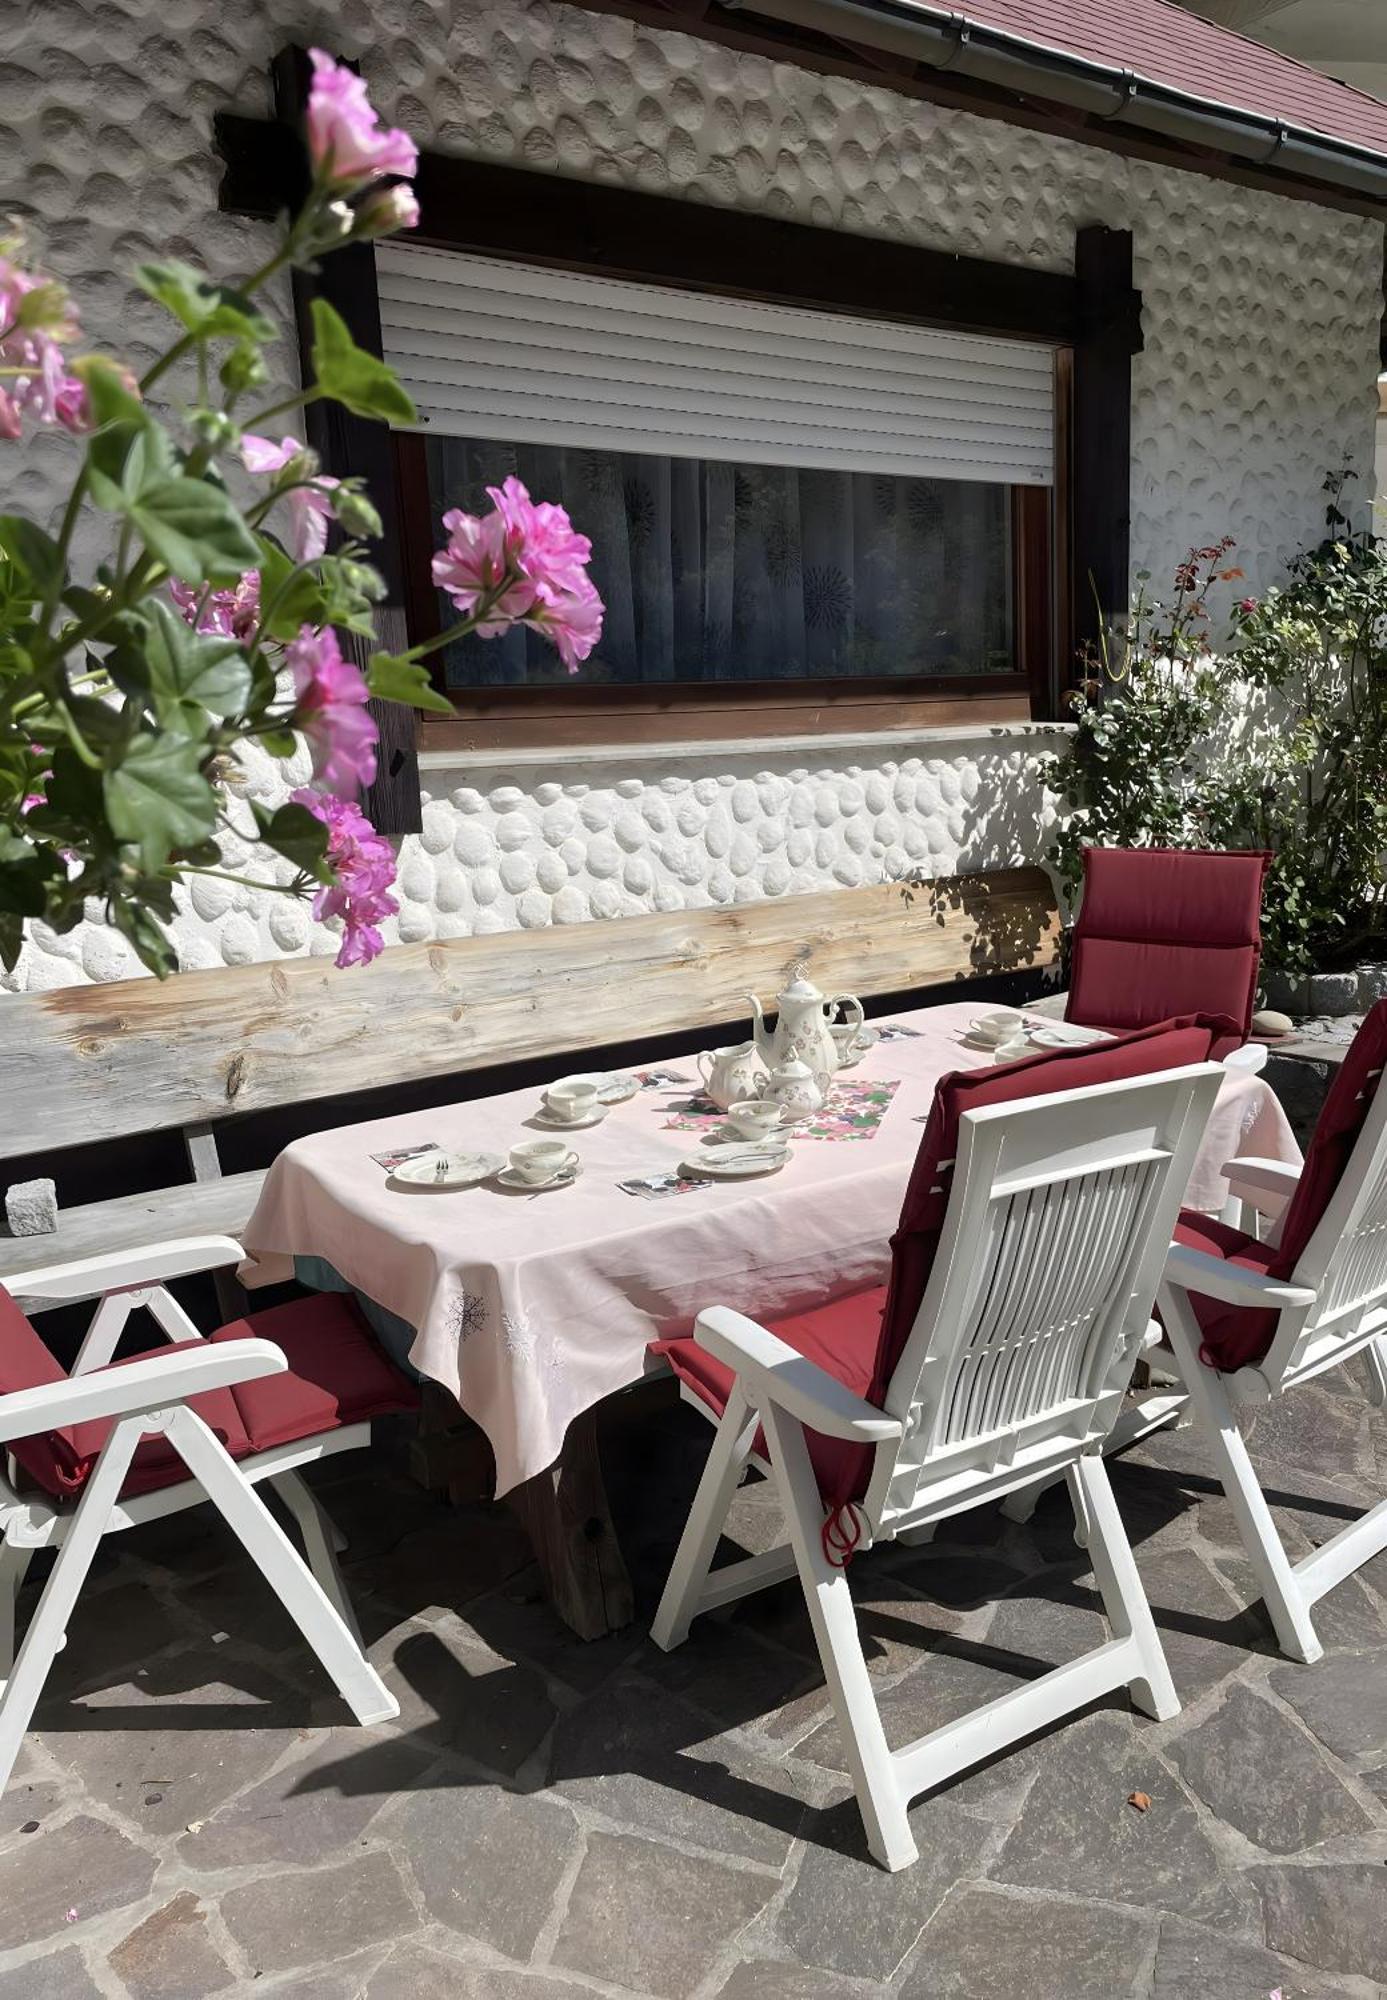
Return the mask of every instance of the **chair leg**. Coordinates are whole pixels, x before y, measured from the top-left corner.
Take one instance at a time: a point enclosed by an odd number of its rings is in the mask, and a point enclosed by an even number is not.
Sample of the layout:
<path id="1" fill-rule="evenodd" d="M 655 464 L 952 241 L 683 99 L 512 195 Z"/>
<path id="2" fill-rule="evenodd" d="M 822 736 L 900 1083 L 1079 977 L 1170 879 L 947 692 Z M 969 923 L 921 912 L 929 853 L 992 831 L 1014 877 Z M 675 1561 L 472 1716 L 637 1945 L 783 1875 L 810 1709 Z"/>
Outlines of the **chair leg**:
<path id="1" fill-rule="evenodd" d="M 1323 1649 L 1314 1632 L 1308 1602 L 1284 1548 L 1240 1432 L 1221 1376 L 1198 1360 L 1198 1333 L 1183 1294 L 1169 1288 L 1163 1290 L 1163 1317 L 1186 1384 L 1195 1421 L 1210 1452 L 1216 1472 L 1233 1509 L 1245 1551 L 1253 1567 L 1282 1650 L 1292 1659 L 1308 1664 L 1320 1659 Z"/>
<path id="2" fill-rule="evenodd" d="M 768 1404 L 763 1415 L 771 1460 L 816 1641 L 843 1741 L 870 1851 L 880 1865 L 893 1872 L 912 1864 L 918 1855 L 897 1770 L 887 1742 L 862 1649 L 856 1614 L 845 1571 L 828 1563 L 821 1541 L 823 1506 L 805 1442 L 803 1428 L 796 1420 Z"/>
<path id="3" fill-rule="evenodd" d="M 692 1619 L 696 1615 L 721 1532 L 752 1447 L 759 1421 L 736 1384 L 719 1425 L 651 1629 L 651 1637 L 664 1651 L 671 1651 L 686 1640 Z"/>
<path id="4" fill-rule="evenodd" d="M 54 1657 L 64 1641 L 67 1625 L 81 1587 L 117 1500 L 142 1431 L 139 1419 L 128 1419 L 115 1423 L 67 1529 L 14 1666 L 0 1693 L 0 1791 L 7 1783 Z"/>
<path id="5" fill-rule="evenodd" d="M 1370 1398 L 1377 1408 L 1387 1408 L 1387 1335 L 1378 1335 L 1365 1349 L 1370 1373 Z"/>
<path id="6" fill-rule="evenodd" d="M 14 1666 L 17 1601 L 33 1552 L 30 1548 L 7 1542 L 0 1542 L 0 1686 L 8 1678 Z"/>
<path id="7" fill-rule="evenodd" d="M 1116 1637 L 1133 1640 L 1142 1672 L 1127 1683 L 1135 1705 L 1156 1720 L 1169 1720 L 1180 1711 L 1180 1704 L 1114 1496 L 1103 1456 L 1094 1454 L 1081 1457 L 1069 1468 L 1068 1477 L 1077 1522 L 1085 1524 L 1087 1547 L 1108 1619 Z"/>
<path id="8" fill-rule="evenodd" d="M 307 1484 L 297 1472 L 289 1471 L 273 1476 L 269 1482 L 291 1513 L 299 1529 L 309 1566 L 320 1587 L 359 1647 L 365 1649 L 353 1606 L 345 1588 L 336 1557 L 338 1538 L 333 1524 Z"/>
<path id="9" fill-rule="evenodd" d="M 172 1444 L 256 1562 L 362 1725 L 394 1719 L 400 1707 L 364 1656 L 356 1639 L 266 1506 L 195 1412 L 183 1405 L 169 1419 L 168 1433 Z"/>

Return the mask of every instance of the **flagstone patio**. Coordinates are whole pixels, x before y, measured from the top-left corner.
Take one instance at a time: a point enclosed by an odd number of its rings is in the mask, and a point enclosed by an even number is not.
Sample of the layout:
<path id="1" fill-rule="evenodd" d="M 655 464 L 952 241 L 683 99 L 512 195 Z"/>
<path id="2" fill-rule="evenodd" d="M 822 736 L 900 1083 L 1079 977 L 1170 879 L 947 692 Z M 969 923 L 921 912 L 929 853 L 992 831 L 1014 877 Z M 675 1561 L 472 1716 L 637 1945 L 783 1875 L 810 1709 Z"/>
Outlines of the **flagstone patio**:
<path id="1" fill-rule="evenodd" d="M 504 1509 L 448 1510 L 402 1478 L 388 1440 L 325 1495 L 352 1544 L 343 1562 L 372 1652 L 403 1704 L 396 1725 L 355 1730 L 256 1575 L 204 1509 L 113 1545 L 87 1591 L 0 1815 L 0 2000 L 184 2000 L 242 1992 L 310 2000 L 576 2000 L 585 1993 L 679 2000 L 982 2000 L 1013 1992 L 1037 2000 L 1319 2000 L 1387 1994 L 1387 1558 L 1380 1558 L 1318 1607 L 1326 1658 L 1312 1669 L 1281 1660 L 1257 1611 L 1231 1517 L 1190 1432 L 1166 1432 L 1125 1458 L 1114 1478 L 1185 1710 L 1163 1726 L 1107 1704 L 916 1806 L 920 1864 L 893 1877 L 868 1864 L 802 1607 L 789 1586 L 740 1607 L 736 1644 L 723 1622 L 703 1621 L 684 1650 L 661 1656 L 637 1626 L 589 1647 L 573 1641 L 541 1599 L 521 1532 Z M 1053 1496 L 1024 1529 L 989 1511 L 962 1520 L 956 1540 L 861 1558 L 853 1573 L 891 1741 L 905 1741 L 1093 1642 L 1094 1597 L 1062 1503 Z M 1385 1490 L 1387 1416 L 1369 1412 L 1360 1382 L 1331 1378 L 1258 1419 L 1252 1449 L 1293 1547 L 1302 1550 Z M 705 1449 L 707 1427 L 673 1404 L 621 1429 L 613 1498 L 645 1618 L 649 1615 Z M 766 1487 L 745 1491 L 736 1521 L 743 1547 L 766 1547 L 777 1531 Z"/>

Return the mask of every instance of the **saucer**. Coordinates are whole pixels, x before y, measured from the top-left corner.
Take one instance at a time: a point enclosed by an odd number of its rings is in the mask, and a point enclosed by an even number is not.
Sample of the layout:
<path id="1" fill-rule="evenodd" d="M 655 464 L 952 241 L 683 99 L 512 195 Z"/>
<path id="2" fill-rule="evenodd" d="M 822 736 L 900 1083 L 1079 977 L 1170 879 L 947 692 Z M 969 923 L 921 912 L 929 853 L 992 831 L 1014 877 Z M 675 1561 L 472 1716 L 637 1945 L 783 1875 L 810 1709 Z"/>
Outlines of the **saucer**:
<path id="1" fill-rule="evenodd" d="M 626 1101 L 637 1093 L 640 1087 L 638 1080 L 626 1072 L 607 1071 L 599 1072 L 576 1073 L 566 1080 L 572 1082 L 592 1083 L 597 1089 L 598 1101 L 606 1107 Z"/>
<path id="2" fill-rule="evenodd" d="M 581 1165 L 562 1169 L 548 1180 L 536 1182 L 526 1179 L 509 1166 L 503 1167 L 495 1176 L 496 1182 L 509 1189 L 531 1193 L 538 1193 L 572 1185 L 581 1175 Z"/>
<path id="3" fill-rule="evenodd" d="M 469 1187 L 491 1178 L 504 1163 L 501 1156 L 482 1153 L 456 1153 L 440 1151 L 422 1155 L 395 1168 L 389 1176 L 392 1182 L 412 1188 L 441 1191 Z M 436 1169 L 441 1160 L 447 1169 L 446 1176 L 439 1179 Z"/>
<path id="4" fill-rule="evenodd" d="M 554 1116 L 543 1104 L 540 1109 L 533 1114 L 533 1122 L 555 1132 L 561 1131 L 586 1129 L 603 1122 L 606 1115 L 606 1105 L 581 1118 L 571 1119 L 561 1119 Z"/>
<path id="5" fill-rule="evenodd" d="M 780 1170 L 790 1158 L 789 1146 L 762 1146 L 740 1145 L 702 1149 L 697 1157 L 681 1161 L 679 1171 L 684 1175 L 722 1179 L 739 1179 L 769 1174 Z M 718 1158 L 719 1152 L 725 1152 L 733 1157 Z"/>

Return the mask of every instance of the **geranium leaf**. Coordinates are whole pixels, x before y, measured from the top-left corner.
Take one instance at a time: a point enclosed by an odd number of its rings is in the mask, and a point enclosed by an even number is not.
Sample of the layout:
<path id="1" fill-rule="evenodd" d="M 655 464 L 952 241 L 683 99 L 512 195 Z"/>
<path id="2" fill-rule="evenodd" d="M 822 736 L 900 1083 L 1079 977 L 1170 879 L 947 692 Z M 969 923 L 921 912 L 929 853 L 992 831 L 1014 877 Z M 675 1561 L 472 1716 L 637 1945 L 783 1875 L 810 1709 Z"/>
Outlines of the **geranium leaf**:
<path id="1" fill-rule="evenodd" d="M 167 309 L 191 333 L 200 338 L 224 336 L 261 342 L 275 338 L 276 328 L 241 292 L 213 283 L 192 266 L 173 260 L 138 266 L 135 276 L 142 289 Z"/>
<path id="2" fill-rule="evenodd" d="M 324 822 L 302 805 L 290 802 L 278 807 L 272 814 L 257 806 L 253 807 L 261 840 L 279 854 L 307 872 L 316 873 L 327 851 L 328 829 Z"/>
<path id="3" fill-rule="evenodd" d="M 431 685 L 425 665 L 420 661 L 377 652 L 370 657 L 367 675 L 368 689 L 374 697 L 396 701 L 437 713 L 453 715 L 453 705 Z"/>
<path id="4" fill-rule="evenodd" d="M 107 818 L 117 840 L 139 848 L 142 866 L 152 872 L 164 864 L 171 849 L 192 847 L 214 832 L 217 804 L 211 787 L 199 768 L 201 745 L 171 734 L 137 736 L 119 765 L 105 773 L 103 787 Z"/>
<path id="5" fill-rule="evenodd" d="M 315 382 L 323 393 L 359 416 L 408 425 L 417 419 L 414 405 L 390 368 L 381 360 L 357 346 L 340 314 L 323 298 L 313 298 L 311 305 L 314 334 L 312 365 Z"/>
<path id="6" fill-rule="evenodd" d="M 175 576 L 188 583 L 233 584 L 255 565 L 259 554 L 257 543 L 229 496 L 216 485 L 192 477 L 178 476 L 164 479 L 125 499 L 125 509 L 147 547 Z"/>
<path id="7" fill-rule="evenodd" d="M 63 562 L 56 542 L 39 526 L 20 514 L 0 514 L 0 548 L 33 587 L 34 595 L 42 597 L 61 584 L 65 577 Z"/>
<path id="8" fill-rule="evenodd" d="M 233 640 L 194 631 L 172 606 L 155 598 L 144 607 L 148 623 L 142 636 L 123 643 L 108 657 L 106 665 L 117 685 L 128 692 L 147 693 L 162 724 L 184 733 L 200 733 L 208 715 L 224 718 L 241 714 L 249 704 L 253 677 L 246 655 Z"/>

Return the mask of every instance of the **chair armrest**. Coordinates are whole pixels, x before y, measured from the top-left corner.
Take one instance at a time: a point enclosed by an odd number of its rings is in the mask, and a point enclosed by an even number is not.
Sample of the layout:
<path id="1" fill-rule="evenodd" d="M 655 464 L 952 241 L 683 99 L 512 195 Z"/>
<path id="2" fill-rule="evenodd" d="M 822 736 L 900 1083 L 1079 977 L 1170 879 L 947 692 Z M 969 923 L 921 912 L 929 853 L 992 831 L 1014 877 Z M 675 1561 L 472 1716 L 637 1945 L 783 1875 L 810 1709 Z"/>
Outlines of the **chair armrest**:
<path id="1" fill-rule="evenodd" d="M 1259 1212 L 1274 1218 L 1281 1214 L 1298 1185 L 1301 1169 L 1273 1159 L 1249 1157 L 1226 1162 L 1221 1169 L 1233 1196 L 1247 1203 Z"/>
<path id="2" fill-rule="evenodd" d="M 1222 1066 L 1230 1071 L 1256 1075 L 1265 1068 L 1269 1051 L 1265 1044 L 1248 1042 L 1233 1050 L 1222 1058 Z"/>
<path id="3" fill-rule="evenodd" d="M 201 1345 L 189 1344 L 109 1366 L 56 1383 L 15 1391 L 0 1397 L 0 1443 L 96 1418 L 119 1418 L 183 1403 L 195 1394 L 288 1370 L 286 1357 L 274 1343 L 258 1338 Z"/>
<path id="4" fill-rule="evenodd" d="M 64 1300 L 90 1298 L 94 1292 L 113 1291 L 154 1284 L 240 1262 L 245 1252 L 228 1236 L 195 1236 L 161 1241 L 134 1249 L 92 1256 L 16 1274 L 9 1287 L 29 1299 L 56 1303 Z"/>
<path id="5" fill-rule="evenodd" d="M 765 1397 L 821 1434 L 861 1443 L 872 1443 L 902 1435 L 899 1420 L 854 1394 L 833 1376 L 753 1320 L 727 1307 L 714 1307 L 698 1315 L 694 1334 L 705 1348 L 740 1377 L 753 1402 Z"/>
<path id="6" fill-rule="evenodd" d="M 1313 1305 L 1317 1295 L 1312 1289 L 1270 1279 L 1259 1273 L 1230 1265 L 1223 1260 L 1183 1245 L 1173 1245 L 1168 1253 L 1162 1281 L 1179 1289 L 1238 1305 L 1272 1309 Z"/>

